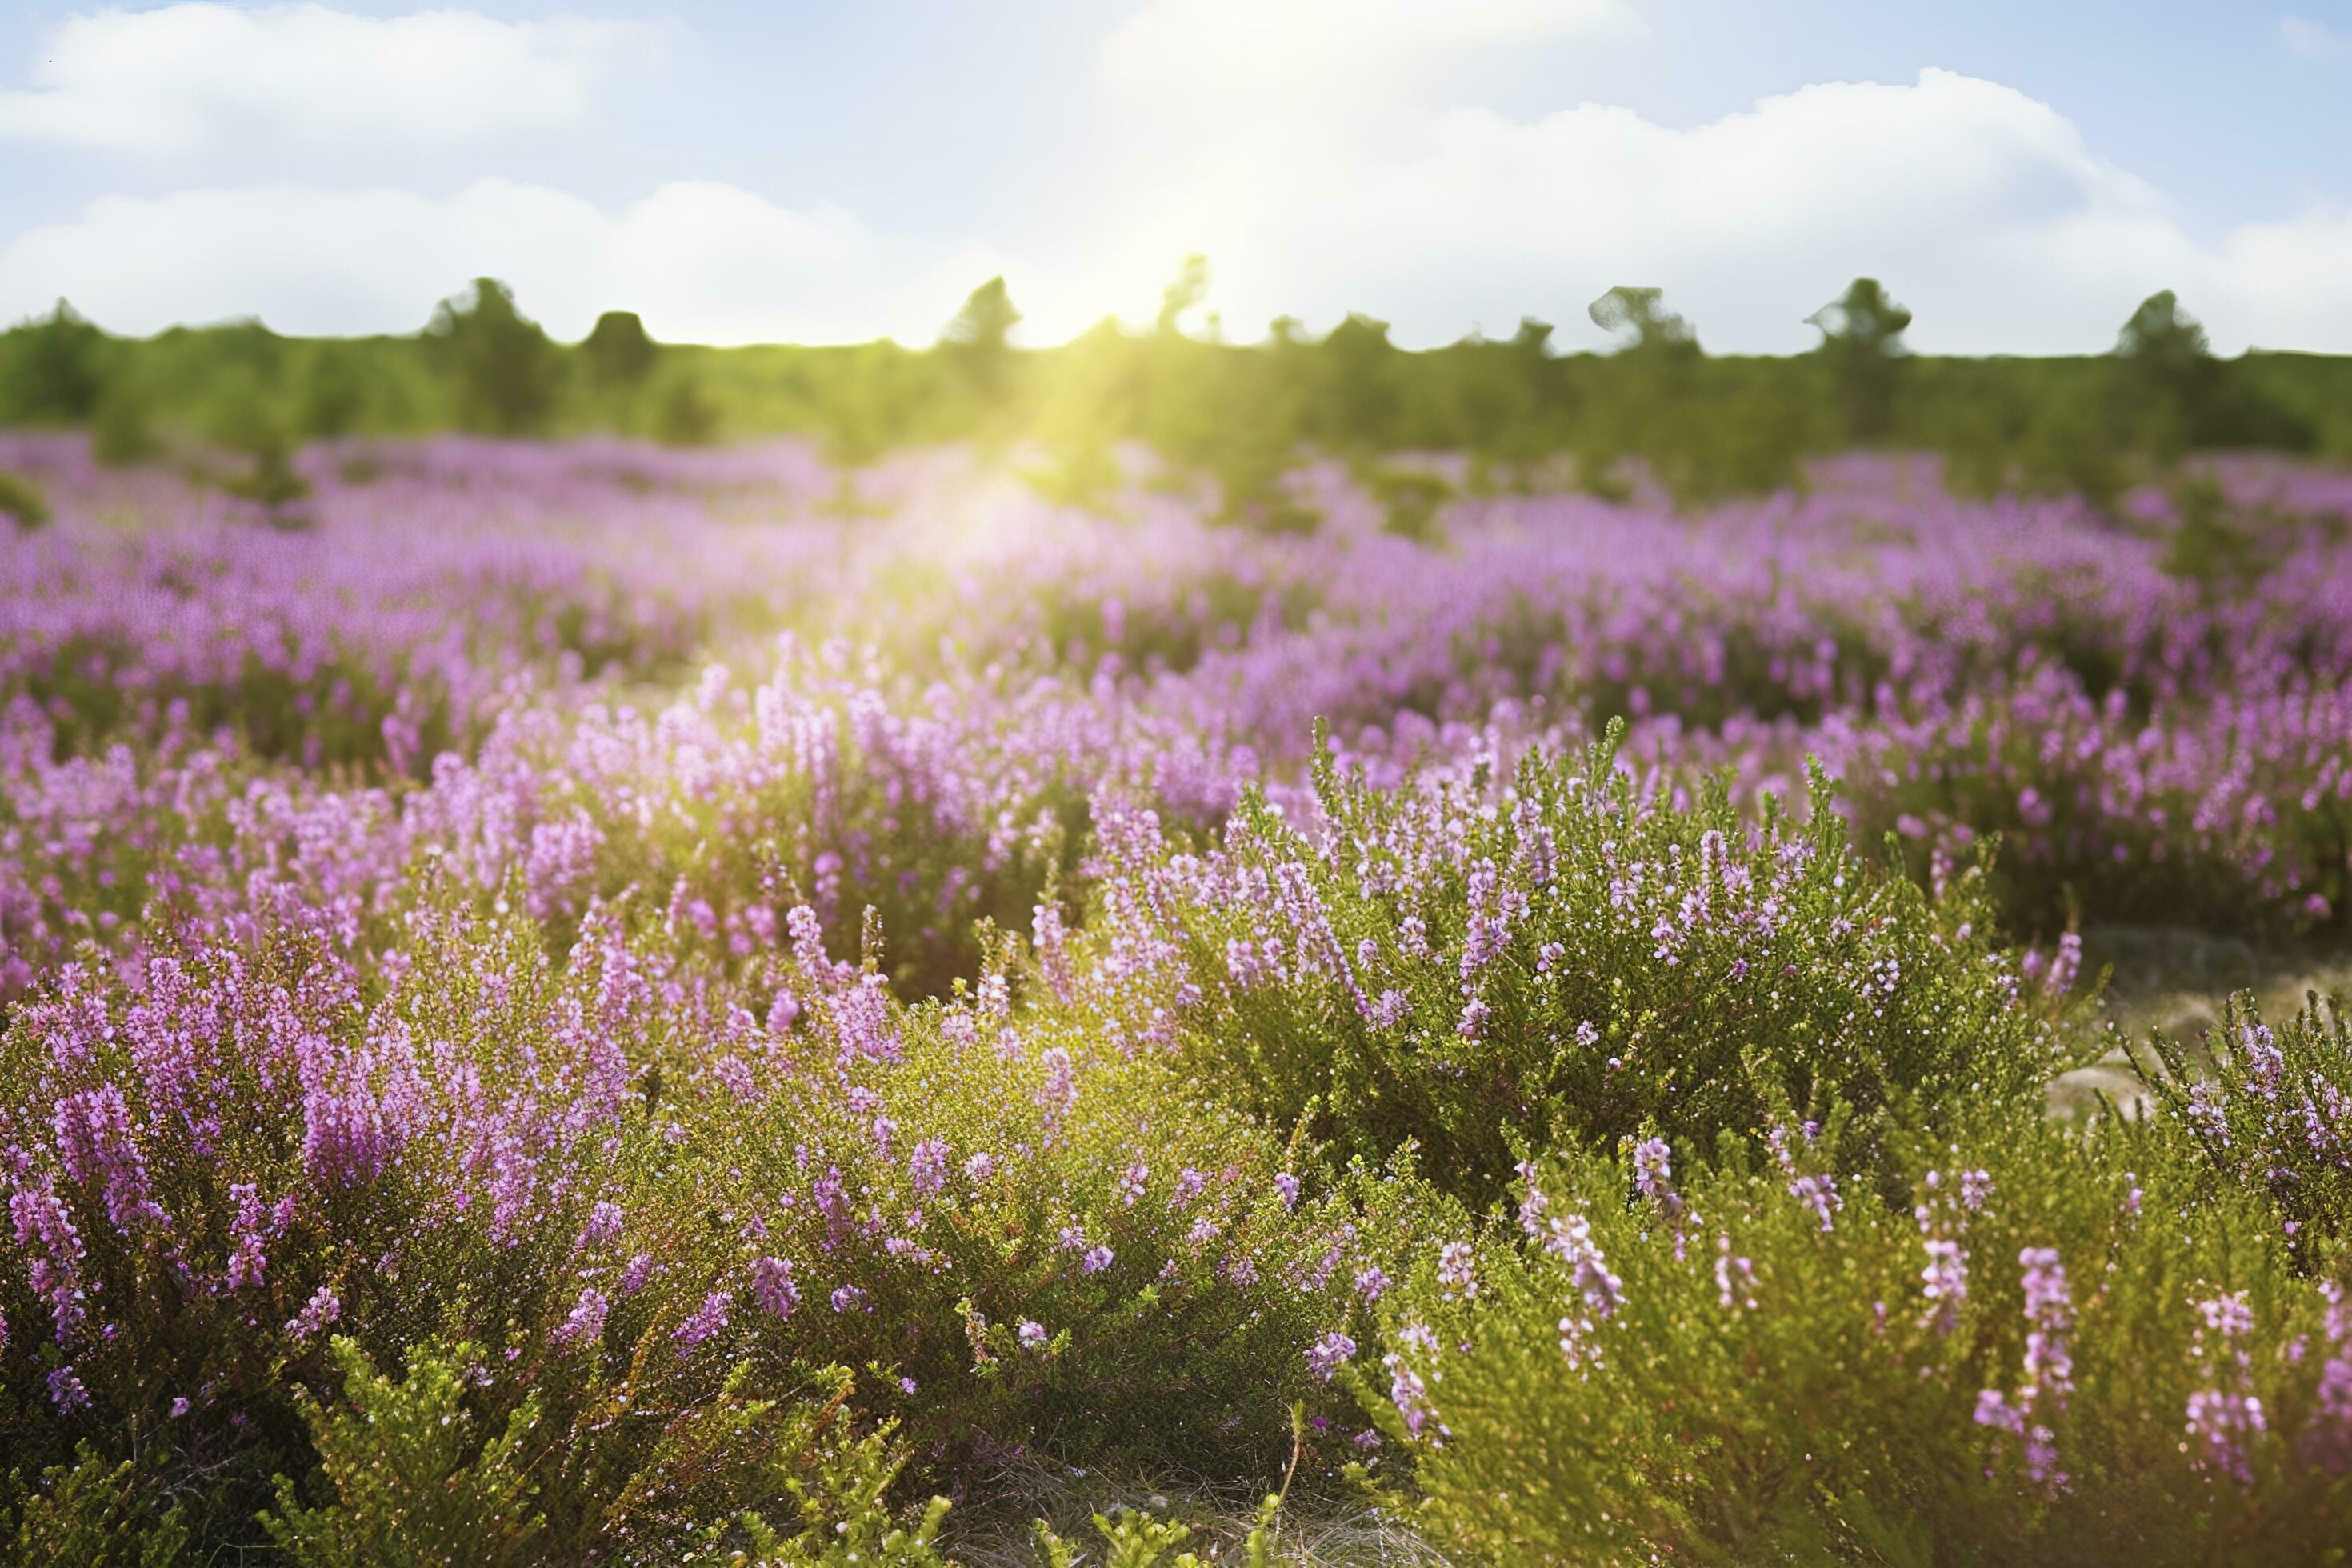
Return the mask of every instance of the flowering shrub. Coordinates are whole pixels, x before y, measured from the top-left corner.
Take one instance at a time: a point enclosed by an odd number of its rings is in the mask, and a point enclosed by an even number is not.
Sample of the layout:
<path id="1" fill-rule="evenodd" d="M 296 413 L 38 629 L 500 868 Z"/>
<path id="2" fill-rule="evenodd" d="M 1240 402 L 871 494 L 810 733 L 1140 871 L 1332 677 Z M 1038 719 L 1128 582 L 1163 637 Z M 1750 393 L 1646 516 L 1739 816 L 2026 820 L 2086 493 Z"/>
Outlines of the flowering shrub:
<path id="1" fill-rule="evenodd" d="M 1117 1053 L 1049 1016 L 1009 1012 L 1001 972 L 965 996 L 900 1014 L 872 971 L 826 958 L 806 910 L 792 916 L 799 955 L 775 976 L 763 1026 L 740 1013 L 693 1056 L 660 1056 L 660 1173 L 645 1183 L 650 1270 L 677 1299 L 709 1309 L 678 1328 L 681 1352 L 721 1322 L 783 1353 L 873 1369 L 877 1400 L 926 1452 L 1047 1433 L 1062 1453 L 1125 1452 L 1133 1463 L 1269 1461 L 1286 1441 L 1290 1402 L 1335 1403 L 1316 1374 L 1318 1335 L 1348 1313 L 1360 1274 L 1395 1265 L 1402 1214 L 1418 1200 L 1410 1186 L 1345 1174 L 1308 1194 L 1262 1129 L 1191 1100 L 1167 1061 Z"/>
<path id="2" fill-rule="evenodd" d="M 299 922 L 154 959 L 138 994 L 73 968 L 0 1039 L 0 1069 L 28 1089 L 0 1114 L 10 1225 L 0 1235 L 0 1320 L 7 1322 L 11 1452 L 65 1462 L 82 1437 L 116 1450 L 160 1431 L 162 1472 L 200 1466 L 223 1509 L 319 1440 L 331 1343 L 343 1342 L 341 1376 L 446 1342 L 487 1429 L 568 1431 L 557 1469 L 533 1468 L 534 1504 L 561 1540 L 698 1529 L 755 1476 L 704 1429 L 746 1401 L 773 1405 L 832 1363 L 866 1368 L 859 1405 L 936 1466 L 1038 1444 L 1070 1458 L 1122 1453 L 1137 1463 L 1270 1464 L 1285 1445 L 1292 1399 L 1337 1406 L 1315 1347 L 1395 1252 L 1409 1187 L 1355 1177 L 1307 1194 L 1263 1131 L 1187 1103 L 1170 1068 L 1011 1010 L 1001 968 L 972 994 L 908 1013 L 873 970 L 830 959 L 814 910 L 790 912 L 791 942 L 745 989 L 722 968 L 656 940 L 630 941 L 618 910 L 593 906 L 560 965 L 520 912 L 488 922 L 428 891 L 372 984 Z M 692 1495 L 676 1517 L 631 1500 L 668 1466 Z"/>
<path id="3" fill-rule="evenodd" d="M 2259 1205 L 2231 1193 L 2200 1195 L 2191 1173 L 2164 1165 L 2155 1141 L 2110 1125 L 2079 1135 L 2011 1120 L 1957 1143 L 1916 1145 L 1894 1204 L 1850 1164 L 1843 1129 L 1776 1130 L 1760 1142 L 1728 1138 L 1709 1160 L 1658 1142 L 1528 1167 L 1515 1230 L 1487 1236 L 1472 1265 L 1423 1260 L 1383 1307 L 1385 1355 L 1355 1379 L 1389 1438 L 1414 1453 L 1426 1528 L 1476 1559 L 1535 1549 L 1549 1561 L 1605 1561 L 1660 1552 L 1747 1560 L 1902 1557 L 1932 1551 L 2000 1561 L 2305 1560 L 2336 1541 L 2351 1497 L 2339 1364 L 2352 1321 L 2334 1288 L 2294 1276 Z"/>
<path id="4" fill-rule="evenodd" d="M 1187 1061 L 1279 1121 L 1309 1115 L 1318 1134 L 1372 1160 L 1414 1139 L 1429 1173 L 1475 1201 L 1507 1181 L 1517 1149 L 1574 1141 L 1604 1147 L 1645 1123 L 1688 1139 L 1759 1128 L 1772 1104 L 1855 1106 L 1864 1120 L 1958 1100 L 2023 1104 L 2066 1059 L 2066 983 L 2031 982 L 1990 942 L 1991 914 L 1972 870 L 1937 900 L 1854 855 L 1817 778 L 1811 824 L 1800 828 L 1772 808 L 1745 822 L 1717 788 L 1688 808 L 1640 795 L 1604 743 L 1578 769 L 1531 753 L 1494 801 L 1477 779 L 1381 790 L 1319 771 L 1315 816 L 1300 826 L 1257 800 L 1236 815 L 1219 850 L 1199 857 L 1168 847 L 1149 824 L 1104 838 L 1108 1008 L 1154 1007 L 1172 1020 Z"/>
<path id="5" fill-rule="evenodd" d="M 2148 1089 L 2165 1112 L 2163 1123 L 2188 1144 L 2189 1158 L 2220 1187 L 2263 1192 L 2279 1209 L 2282 1231 L 2313 1269 L 2341 1268 L 2352 1237 L 2352 1029 L 2333 998 L 2313 1001 L 2276 1033 L 2263 1022 L 2249 1000 L 2232 1001 L 2198 1055 L 2159 1037 L 2156 1042 L 2158 1070 L 2147 1075 Z"/>

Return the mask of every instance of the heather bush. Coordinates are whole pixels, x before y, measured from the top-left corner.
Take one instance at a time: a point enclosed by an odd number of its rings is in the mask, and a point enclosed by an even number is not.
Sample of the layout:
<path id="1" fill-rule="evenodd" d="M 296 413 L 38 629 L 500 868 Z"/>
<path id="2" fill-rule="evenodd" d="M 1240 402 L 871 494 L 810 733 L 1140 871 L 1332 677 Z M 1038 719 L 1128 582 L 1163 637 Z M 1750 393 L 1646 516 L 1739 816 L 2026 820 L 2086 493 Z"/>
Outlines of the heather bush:
<path id="1" fill-rule="evenodd" d="M 782 910 L 804 900 L 829 923 L 853 922 L 871 907 L 892 933 L 898 979 L 927 994 L 973 972 L 973 921 L 1024 922 L 1085 810 L 1076 734 L 1057 734 L 1045 704 L 1029 705 L 1026 729 L 979 691 L 892 702 L 872 668 L 858 669 L 838 644 L 804 658 L 788 658 L 772 679 L 747 692 L 714 667 L 694 698 L 652 715 L 593 709 L 569 728 L 525 718 L 502 727 L 473 763 L 445 756 L 431 789 L 408 801 L 408 832 L 448 849 L 486 892 L 520 870 L 530 910 L 543 918 L 573 918 L 590 899 L 635 886 L 667 894 L 667 921 L 682 936 L 738 958 L 780 945 Z"/>
<path id="2" fill-rule="evenodd" d="M 2342 1270 L 2352 1235 L 2352 1032 L 2336 999 L 2312 997 L 2302 1011 L 2274 1033 L 2248 997 L 2233 999 L 2199 1049 L 2157 1035 L 2145 1080 L 2165 1126 L 2185 1144 L 2189 1160 L 2217 1190 L 2263 1193 L 2276 1207 L 2292 1250 L 2312 1271 Z"/>
<path id="3" fill-rule="evenodd" d="M 1424 1528 L 1473 1560 L 1636 1561 L 1662 1552 L 1703 1561 L 2307 1561 L 2342 1538 L 2352 1428 L 2352 1321 L 2335 1285 L 2297 1277 L 2260 1198 L 2201 1187 L 2154 1139 L 2107 1122 L 2078 1133 L 2025 1120 L 1979 1121 L 1956 1142 L 1913 1142 L 1893 1183 L 1856 1167 L 1847 1128 L 1837 1119 L 1699 1149 L 1647 1137 L 1613 1154 L 1570 1153 L 1526 1168 L 1516 1226 L 1431 1249 L 1383 1305 L 1382 1355 L 1359 1357 L 1352 1375 L 1390 1439 L 1413 1453 Z"/>
<path id="4" fill-rule="evenodd" d="M 789 1353 L 866 1367 L 879 1380 L 869 1398 L 904 1422 L 905 1436 L 930 1458 L 1032 1447 L 1062 1460 L 1262 1475 L 1285 1447 L 1293 1401 L 1329 1405 L 1310 1352 L 1352 1310 L 1358 1277 L 1391 1266 L 1426 1198 L 1408 1181 L 1379 1181 L 1361 1170 L 1307 1185 L 1312 1154 L 1239 1116 L 1199 1104 L 1168 1061 L 1153 1052 L 1122 1052 L 1048 1013 L 1011 1009 L 1001 967 L 960 996 L 902 1014 L 888 1005 L 873 952 L 862 967 L 825 957 L 812 913 L 791 915 L 796 958 L 753 986 L 765 1022 L 737 1005 L 713 1041 L 677 1059 L 659 1056 L 662 1173 L 646 1182 L 654 1269 L 677 1299 L 703 1305 L 687 1340 L 724 1321 Z"/>
<path id="5" fill-rule="evenodd" d="M 1744 821 L 1717 785 L 1687 807 L 1643 795 L 1615 763 L 1613 739 L 1575 764 L 1530 752 L 1499 796 L 1480 775 L 1378 790 L 1326 764 L 1317 774 L 1316 817 L 1300 824 L 1254 797 L 1206 856 L 1175 850 L 1144 820 L 1103 835 L 1105 1009 L 1129 1017 L 1148 1008 L 1188 1065 L 1240 1102 L 1369 1160 L 1416 1141 L 1429 1175 L 1475 1203 L 1500 1191 L 1522 1149 L 1575 1143 L 1602 1148 L 1646 1125 L 1698 1141 L 1759 1128 L 1773 1104 L 1853 1106 L 1864 1141 L 1902 1116 L 1958 1102 L 2023 1105 L 2069 1058 L 2069 965 L 2031 980 L 1994 944 L 1979 868 L 1960 873 L 1937 897 L 1854 853 L 1817 776 L 1810 822 L 1795 826 L 1768 800 L 1760 818 Z"/>
<path id="6" fill-rule="evenodd" d="M 656 1023 L 655 997 L 626 987 L 627 956 L 607 921 L 559 973 L 520 921 L 476 924 L 442 899 L 422 905 L 389 983 L 365 987 L 322 929 L 332 920 L 287 901 L 250 938 L 157 955 L 136 993 L 70 966 L 55 994 L 23 1007 L 0 1043 L 0 1065 L 26 1091 L 0 1112 L 0 1145 L 8 1151 L 9 1213 L 0 1308 L 20 1339 L 8 1366 L 11 1450 L 34 1458 L 88 1436 L 106 1451 L 164 1451 L 208 1478 L 207 1497 L 232 1500 L 303 1446 L 294 1391 L 322 1374 L 330 1328 L 393 1360 L 419 1339 L 442 1334 L 495 1347 L 509 1361 L 539 1344 L 572 1303 L 551 1293 L 614 1196 L 620 1159 L 643 1121 L 630 1117 L 629 1058 Z M 686 1409 L 710 1389 L 681 1384 L 669 1390 Z"/>
<path id="7" fill-rule="evenodd" d="M 274 1507 L 258 1516 L 271 1543 L 302 1568 L 369 1568 L 383 1563 L 423 1568 L 605 1561 L 943 1563 L 929 1546 L 948 1505 L 939 1498 L 908 1527 L 885 1500 L 906 1460 L 887 1423 L 859 1436 L 846 1404 L 853 1380 L 838 1368 L 822 1371 L 803 1397 L 782 1401 L 745 1397 L 740 1370 L 695 1409 L 668 1413 L 645 1468 L 584 1500 L 570 1490 L 593 1469 L 616 1446 L 598 1435 L 630 1414 L 625 1386 L 568 1431 L 547 1421 L 542 1393 L 533 1388 L 508 1411 L 502 1429 L 487 1433 L 473 1408 L 494 1381 L 477 1345 L 423 1343 L 413 1349 L 404 1380 L 380 1375 L 351 1339 L 335 1338 L 331 1354 L 343 1380 L 339 1396 L 296 1392 L 320 1461 L 310 1486 L 279 1475 Z M 306 1489 L 325 1500 L 306 1506 Z"/>
<path id="8" fill-rule="evenodd" d="M 478 1346 L 460 1343 L 443 1354 L 425 1345 L 412 1352 L 404 1382 L 379 1376 L 353 1341 L 338 1335 L 331 1342 L 331 1360 L 344 1380 L 344 1398 L 331 1408 L 299 1387 L 293 1397 L 309 1425 L 334 1502 L 305 1509 L 291 1480 L 278 1478 L 276 1511 L 260 1516 L 275 1545 L 301 1568 L 357 1568 L 365 1563 L 520 1565 L 542 1560 L 548 1521 L 535 1508 L 524 1453 L 541 1419 L 540 1402 L 529 1396 L 509 1414 L 503 1431 L 481 1439 L 463 1402 L 467 1369 L 478 1357 Z"/>
<path id="9" fill-rule="evenodd" d="M 2162 727 L 2133 714 L 2120 692 L 2095 700 L 2073 679 L 2045 667 L 2023 672 L 2011 690 L 1887 721 L 1853 738 L 1840 763 L 1867 826 L 1903 832 L 1923 867 L 1938 846 L 1956 848 L 1995 833 L 2004 844 L 1995 889 L 2013 924 L 2054 929 L 2074 907 L 2106 917 L 2289 934 L 2341 922 L 2352 870 L 2352 756 L 2345 747 L 2352 710 L 2339 684 L 2295 684 L 2252 698 L 2221 697 Z"/>
<path id="10" fill-rule="evenodd" d="M 51 1467 L 34 1479 L 13 1468 L 0 1486 L 0 1548 L 11 1562 L 22 1563 L 78 1563 L 164 1568 L 184 1559 L 189 1537 L 183 1502 L 164 1505 L 151 1488 L 141 1485 L 135 1460 L 110 1462 L 85 1444 L 77 1449 L 74 1464 Z"/>
<path id="11" fill-rule="evenodd" d="M 526 1557 L 641 1539 L 658 1553 L 790 1493 L 771 1462 L 778 1425 L 829 1365 L 862 1366 L 858 1420 L 899 1425 L 894 1448 L 938 1476 L 1016 1452 L 1263 1476 L 1284 1450 L 1292 1401 L 1337 1405 L 1312 1352 L 1351 1309 L 1360 1278 L 1396 1264 L 1418 1189 L 1360 1173 L 1303 1188 L 1312 1158 L 1238 1116 L 1196 1108 L 1169 1066 L 1013 1005 L 1006 943 L 979 987 L 910 1013 L 889 995 L 871 921 L 864 966 L 830 959 L 814 910 L 789 912 L 789 948 L 744 974 L 611 905 L 592 905 L 561 963 L 520 910 L 487 917 L 429 862 L 396 945 L 364 973 L 340 953 L 333 916 L 281 898 L 247 936 L 157 952 L 139 989 L 73 966 L 0 1037 L 0 1069 L 28 1089 L 0 1114 L 11 1226 L 0 1235 L 0 1317 L 13 1331 L 4 1412 L 12 1454 L 65 1464 L 76 1441 L 141 1459 L 166 1493 L 204 1476 L 203 1539 L 235 1539 L 277 1474 L 272 1531 L 327 1561 L 366 1560 L 398 1506 L 382 1487 L 437 1488 L 455 1540 L 488 1508 Z M 1041 919 L 1040 972 L 1058 973 L 1052 921 Z M 387 1446 L 406 1420 L 423 1446 L 404 1458 Z"/>

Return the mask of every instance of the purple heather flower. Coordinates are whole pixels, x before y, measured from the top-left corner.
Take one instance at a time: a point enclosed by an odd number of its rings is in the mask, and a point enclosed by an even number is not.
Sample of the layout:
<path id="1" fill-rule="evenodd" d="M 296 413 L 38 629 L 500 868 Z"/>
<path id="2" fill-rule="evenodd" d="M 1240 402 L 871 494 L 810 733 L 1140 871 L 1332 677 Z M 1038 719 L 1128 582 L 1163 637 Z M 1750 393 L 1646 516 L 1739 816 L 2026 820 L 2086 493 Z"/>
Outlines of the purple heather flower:
<path id="1" fill-rule="evenodd" d="M 1477 1294 L 1473 1248 L 1466 1243 L 1452 1242 L 1444 1245 L 1440 1250 L 1437 1276 L 1448 1298 L 1474 1299 Z"/>
<path id="2" fill-rule="evenodd" d="M 793 1263 L 787 1258 L 763 1257 L 754 1260 L 750 1268 L 751 1289 L 762 1310 L 781 1320 L 789 1320 L 801 1301 L 801 1293 L 794 1279 Z"/>
<path id="3" fill-rule="evenodd" d="M 1333 1331 L 1321 1335 L 1305 1353 L 1308 1366 L 1317 1377 L 1325 1382 L 1331 1381 L 1339 1367 L 1353 1357 L 1358 1348 L 1356 1342 L 1343 1332 Z"/>
<path id="4" fill-rule="evenodd" d="M 315 1291 L 294 1319 L 285 1323 L 284 1331 L 298 1343 L 306 1342 L 322 1329 L 339 1320 L 341 1312 L 341 1303 L 336 1291 L 330 1286 L 322 1285 Z"/>
<path id="5" fill-rule="evenodd" d="M 909 1184 L 918 1196 L 930 1195 L 944 1188 L 950 1159 L 950 1146 L 943 1138 L 930 1137 L 918 1143 L 909 1157 Z"/>
<path id="6" fill-rule="evenodd" d="M 722 1289 L 710 1291 L 698 1309 L 673 1331 L 673 1338 L 679 1343 L 681 1355 L 692 1350 L 726 1327 L 730 1316 L 733 1298 L 731 1291 Z"/>
<path id="7" fill-rule="evenodd" d="M 550 1332 L 550 1342 L 561 1347 L 594 1342 L 602 1339 L 609 1305 L 604 1294 L 592 1287 L 585 1287 L 582 1291 L 575 1304 L 564 1321 Z"/>
<path id="8" fill-rule="evenodd" d="M 71 1364 L 51 1370 L 47 1375 L 47 1384 L 49 1395 L 58 1414 L 62 1415 L 88 1406 L 91 1403 L 89 1392 Z"/>

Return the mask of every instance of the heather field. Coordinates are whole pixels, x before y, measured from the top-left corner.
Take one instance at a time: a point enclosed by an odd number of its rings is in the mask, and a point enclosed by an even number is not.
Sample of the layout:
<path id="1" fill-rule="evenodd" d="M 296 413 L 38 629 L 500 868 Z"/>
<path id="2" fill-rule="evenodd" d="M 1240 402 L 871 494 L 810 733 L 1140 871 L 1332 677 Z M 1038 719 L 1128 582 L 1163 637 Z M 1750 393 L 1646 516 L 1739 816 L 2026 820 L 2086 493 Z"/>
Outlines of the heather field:
<path id="1" fill-rule="evenodd" d="M 82 434 L 0 435 L 0 467 L 37 500 L 0 539 L 0 1545 L 27 1563 L 1766 1563 L 2338 1562 L 2352 1512 L 2352 1036 L 2318 989 L 2352 970 L 2352 475 L 2286 458 L 2205 457 L 2115 497 L 1956 498 L 1931 457 L 1831 457 L 1769 498 L 1695 504 L 1639 481 L 1595 496 L 1445 455 L 1302 468 L 1249 512 L 1123 448 L 1079 492 L 1023 449 L 944 445 L 836 469 L 813 446 L 340 439 L 292 452 L 280 494 L 238 495 L 163 463 L 99 466 Z"/>

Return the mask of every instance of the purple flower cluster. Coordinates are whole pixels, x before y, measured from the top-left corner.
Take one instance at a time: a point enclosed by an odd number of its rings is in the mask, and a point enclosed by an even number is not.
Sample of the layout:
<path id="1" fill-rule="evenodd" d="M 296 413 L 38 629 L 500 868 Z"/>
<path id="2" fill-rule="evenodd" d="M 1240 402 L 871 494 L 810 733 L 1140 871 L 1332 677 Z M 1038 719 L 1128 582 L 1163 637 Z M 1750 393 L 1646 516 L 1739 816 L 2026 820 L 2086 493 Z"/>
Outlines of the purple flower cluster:
<path id="1" fill-rule="evenodd" d="M 2024 1380 L 2013 1396 L 1993 1388 L 1980 1391 L 1975 1415 L 1977 1424 L 2014 1434 L 2021 1442 L 2026 1475 L 2036 1485 L 2053 1492 L 2066 1489 L 2071 1479 L 2060 1468 L 2054 1436 L 2047 1422 L 2053 1414 L 2064 1411 L 2073 1385 L 2073 1365 L 2067 1343 L 2074 1319 L 2071 1289 L 2063 1267 L 2055 1249 L 2029 1247 L 2020 1253 L 2027 1334 L 2023 1362 Z"/>

